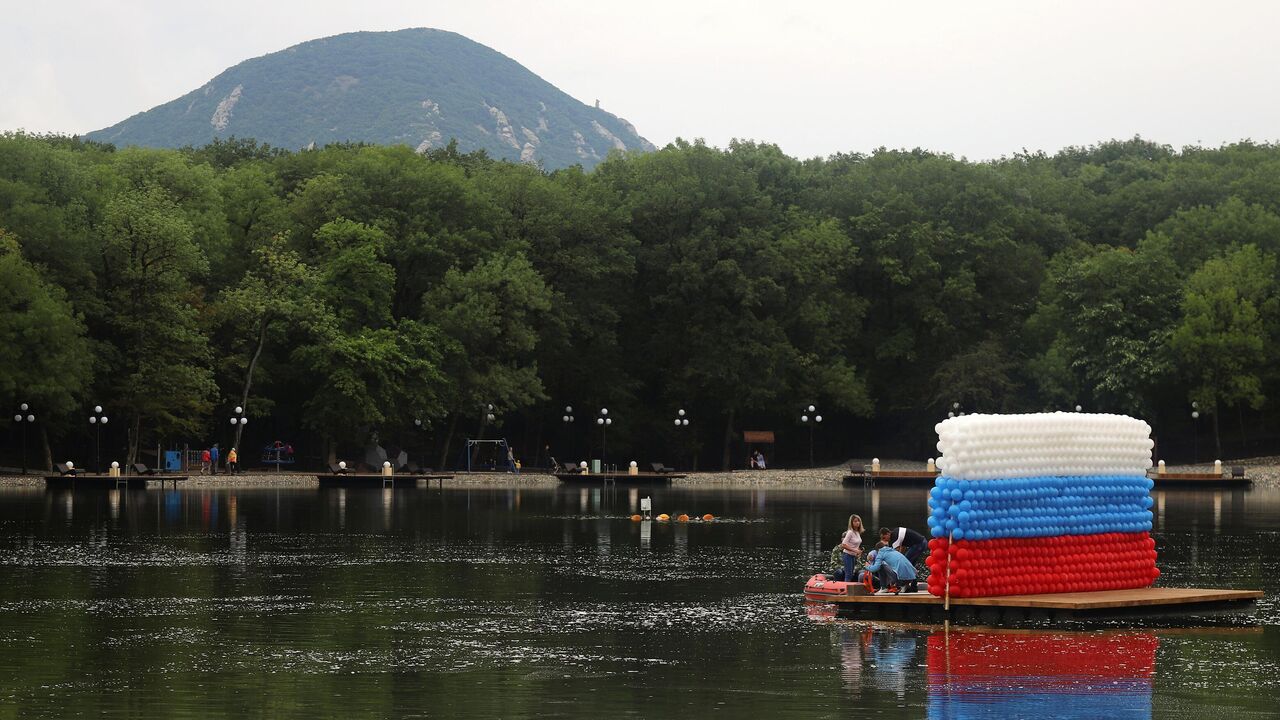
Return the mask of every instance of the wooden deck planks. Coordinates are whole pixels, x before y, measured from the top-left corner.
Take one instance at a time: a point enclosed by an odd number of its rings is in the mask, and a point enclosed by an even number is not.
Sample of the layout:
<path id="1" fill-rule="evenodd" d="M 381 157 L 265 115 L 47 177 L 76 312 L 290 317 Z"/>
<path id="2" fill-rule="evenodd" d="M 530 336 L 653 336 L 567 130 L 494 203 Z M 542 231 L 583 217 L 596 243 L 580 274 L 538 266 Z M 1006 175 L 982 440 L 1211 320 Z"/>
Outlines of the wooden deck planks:
<path id="1" fill-rule="evenodd" d="M 962 606 L 1073 610 L 1082 611 L 1134 607 L 1152 607 L 1193 604 L 1254 601 L 1263 597 L 1262 591 L 1182 588 L 1143 588 L 1143 589 L 965 598 L 951 598 L 951 606 Z M 922 592 L 896 595 L 872 595 L 824 598 L 823 601 L 843 604 L 848 603 L 932 605 L 942 605 L 945 599 Z"/>

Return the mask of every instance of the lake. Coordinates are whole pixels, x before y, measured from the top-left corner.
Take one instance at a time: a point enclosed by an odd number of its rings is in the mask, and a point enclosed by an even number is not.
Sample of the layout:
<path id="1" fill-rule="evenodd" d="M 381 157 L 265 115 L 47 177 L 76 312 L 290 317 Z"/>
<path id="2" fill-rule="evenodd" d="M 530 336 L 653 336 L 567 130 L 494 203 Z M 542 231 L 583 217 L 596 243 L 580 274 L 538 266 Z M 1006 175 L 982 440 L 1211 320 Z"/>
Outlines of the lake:
<path id="1" fill-rule="evenodd" d="M 853 511 L 872 528 L 897 523 L 924 528 L 925 490 L 658 488 L 604 490 L 528 487 L 517 489 L 206 489 L 79 492 L 0 488 L 0 717 L 562 717 L 722 715 L 728 717 L 1162 717 L 1176 714 L 1240 718 L 1280 716 L 1280 490 L 1156 492 L 1155 525 L 1163 584 L 1264 589 L 1269 595 L 1250 613 L 1178 623 L 1003 632 L 834 620 L 826 607 L 805 605 L 800 595 L 804 580 L 823 564 Z M 634 523 L 628 517 L 651 495 L 655 513 L 715 514 L 711 523 Z"/>

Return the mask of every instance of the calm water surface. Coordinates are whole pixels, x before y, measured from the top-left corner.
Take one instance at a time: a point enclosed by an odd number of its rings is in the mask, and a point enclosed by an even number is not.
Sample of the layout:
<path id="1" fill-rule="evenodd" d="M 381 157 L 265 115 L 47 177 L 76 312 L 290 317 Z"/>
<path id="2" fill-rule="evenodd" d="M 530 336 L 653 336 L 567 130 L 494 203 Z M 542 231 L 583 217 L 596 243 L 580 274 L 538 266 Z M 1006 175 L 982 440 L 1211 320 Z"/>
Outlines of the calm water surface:
<path id="1" fill-rule="evenodd" d="M 1270 717 L 1280 716 L 1280 490 L 1157 493 L 1156 533 L 1164 584 L 1262 588 L 1270 594 L 1253 613 L 1161 626 L 1093 627 L 1021 632 L 971 631 L 835 620 L 822 607 L 805 607 L 798 591 L 838 539 L 849 512 L 859 511 L 870 524 L 924 524 L 924 491 L 534 489 L 61 491 L 0 490 L 0 718 L 101 716 L 160 717 L 680 717 L 694 714 L 745 717 Z M 627 517 L 650 494 L 657 512 L 717 515 L 717 522 L 690 524 L 633 523 Z"/>

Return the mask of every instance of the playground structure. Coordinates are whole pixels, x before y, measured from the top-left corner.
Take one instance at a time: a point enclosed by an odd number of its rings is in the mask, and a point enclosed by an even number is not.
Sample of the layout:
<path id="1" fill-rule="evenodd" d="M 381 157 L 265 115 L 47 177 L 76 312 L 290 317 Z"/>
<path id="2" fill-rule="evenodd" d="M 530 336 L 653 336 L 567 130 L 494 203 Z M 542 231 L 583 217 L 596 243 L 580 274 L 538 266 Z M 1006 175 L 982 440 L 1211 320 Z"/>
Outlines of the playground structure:
<path id="1" fill-rule="evenodd" d="M 518 473 L 519 469 L 516 465 L 509 445 L 505 438 L 488 440 L 467 438 L 464 461 L 458 463 L 459 467 L 465 465 L 467 472 L 481 471 L 485 470 L 497 471 L 501 468 L 508 472 Z"/>

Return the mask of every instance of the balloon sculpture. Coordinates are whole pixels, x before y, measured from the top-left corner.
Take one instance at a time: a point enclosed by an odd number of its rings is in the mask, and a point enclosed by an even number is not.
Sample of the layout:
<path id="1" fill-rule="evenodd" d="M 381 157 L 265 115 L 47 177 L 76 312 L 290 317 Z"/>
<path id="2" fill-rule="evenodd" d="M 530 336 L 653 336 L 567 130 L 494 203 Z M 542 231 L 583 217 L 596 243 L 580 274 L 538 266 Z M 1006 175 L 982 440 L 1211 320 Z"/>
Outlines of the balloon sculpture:
<path id="1" fill-rule="evenodd" d="M 1150 426 L 1127 416 L 1060 412 L 1017 415 L 964 415 L 938 424 L 941 475 L 930 492 L 930 593 L 963 597 L 1107 590 L 1148 587 L 1157 577 L 1155 542 L 1150 538 L 1152 500 L 1146 470 L 1151 467 Z"/>

